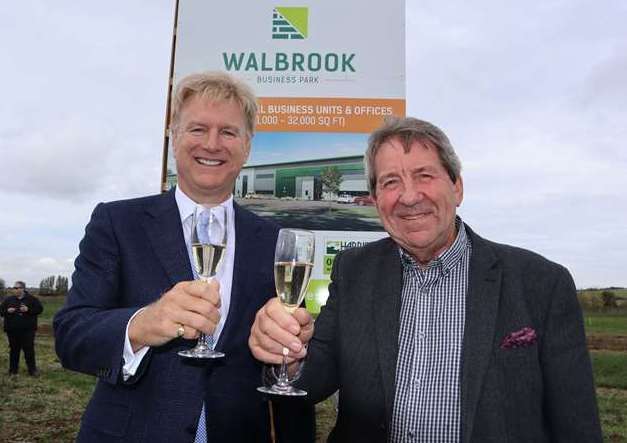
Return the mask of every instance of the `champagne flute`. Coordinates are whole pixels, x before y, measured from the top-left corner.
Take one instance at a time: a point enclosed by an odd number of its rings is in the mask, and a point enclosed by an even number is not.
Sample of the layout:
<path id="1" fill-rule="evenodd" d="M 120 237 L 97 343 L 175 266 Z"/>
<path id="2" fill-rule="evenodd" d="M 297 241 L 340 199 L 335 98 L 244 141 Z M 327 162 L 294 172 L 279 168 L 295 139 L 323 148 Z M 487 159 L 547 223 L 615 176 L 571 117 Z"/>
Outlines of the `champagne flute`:
<path id="1" fill-rule="evenodd" d="M 293 229 L 280 229 L 275 251 L 275 262 L 274 266 L 275 282 L 277 294 L 284 308 L 292 314 L 301 304 L 304 298 L 311 273 L 313 265 L 315 237 L 312 231 Z M 274 374 L 277 382 L 269 387 L 264 386 L 257 388 L 260 392 L 277 395 L 292 396 L 306 396 L 306 391 L 294 388 L 289 379 L 287 368 L 287 357 L 289 350 L 285 346 L 282 351 L 283 358 L 278 375 Z"/>
<path id="2" fill-rule="evenodd" d="M 225 208 L 218 206 L 211 209 L 205 209 L 200 214 L 195 209 L 192 219 L 191 244 L 192 260 L 195 272 L 195 278 L 207 282 L 214 278 L 226 252 L 227 234 L 227 217 Z M 201 333 L 195 348 L 179 351 L 179 355 L 186 358 L 211 359 L 224 357 L 226 354 L 213 350 L 214 344 L 213 336 Z"/>

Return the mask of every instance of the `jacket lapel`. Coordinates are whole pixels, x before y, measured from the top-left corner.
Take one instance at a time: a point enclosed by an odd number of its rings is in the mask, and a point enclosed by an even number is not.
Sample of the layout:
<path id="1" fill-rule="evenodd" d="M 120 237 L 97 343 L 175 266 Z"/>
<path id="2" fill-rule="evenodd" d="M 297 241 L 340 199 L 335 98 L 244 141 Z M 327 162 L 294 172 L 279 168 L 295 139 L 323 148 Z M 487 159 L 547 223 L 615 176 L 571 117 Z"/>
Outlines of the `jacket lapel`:
<path id="1" fill-rule="evenodd" d="M 502 270 L 499 261 L 487 242 L 466 227 L 471 239 L 472 249 L 469 273 L 469 285 L 466 300 L 466 316 L 462 357 L 461 392 L 461 429 L 463 442 L 469 442 L 472 434 L 475 415 L 478 401 L 493 347 L 494 335 L 501 286 Z"/>
<path id="2" fill-rule="evenodd" d="M 167 274 L 172 285 L 182 281 L 193 280 L 193 275 L 185 242 L 178 208 L 175 198 L 174 189 L 157 197 L 156 204 L 146 207 L 146 216 L 144 222 L 144 227 L 153 250 Z"/>
<path id="3" fill-rule="evenodd" d="M 372 286 L 372 292 L 371 299 L 374 318 L 376 341 L 385 399 L 387 423 L 391 422 L 395 391 L 396 366 L 398 353 L 399 322 L 400 316 L 402 279 L 401 264 L 397 246 L 391 239 L 387 239 L 383 250 L 375 264 L 376 272 L 372 272 L 376 279 Z"/>

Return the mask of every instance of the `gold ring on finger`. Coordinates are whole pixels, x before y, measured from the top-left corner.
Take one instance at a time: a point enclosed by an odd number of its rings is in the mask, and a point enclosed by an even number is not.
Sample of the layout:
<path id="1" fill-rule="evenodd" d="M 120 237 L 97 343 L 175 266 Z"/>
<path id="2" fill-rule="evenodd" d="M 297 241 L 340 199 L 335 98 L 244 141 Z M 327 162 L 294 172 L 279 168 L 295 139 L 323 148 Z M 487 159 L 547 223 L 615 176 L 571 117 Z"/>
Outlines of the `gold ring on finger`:
<path id="1" fill-rule="evenodd" d="M 185 333 L 184 325 L 183 324 L 179 324 L 179 326 L 176 331 L 176 336 L 178 337 L 182 337 Z"/>

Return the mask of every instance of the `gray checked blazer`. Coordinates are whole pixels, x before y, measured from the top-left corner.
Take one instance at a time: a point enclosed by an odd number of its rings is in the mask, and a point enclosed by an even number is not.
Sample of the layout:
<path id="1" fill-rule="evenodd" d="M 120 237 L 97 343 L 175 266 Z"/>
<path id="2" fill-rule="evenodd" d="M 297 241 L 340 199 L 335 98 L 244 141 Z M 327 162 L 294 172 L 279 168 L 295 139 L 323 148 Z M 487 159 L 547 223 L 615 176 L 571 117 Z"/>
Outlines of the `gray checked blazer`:
<path id="1" fill-rule="evenodd" d="M 488 241 L 480 237 L 466 226 L 472 245 L 461 368 L 461 441 L 465 443 L 514 442 L 602 442 L 590 360 L 586 345 L 582 317 L 573 280 L 565 268 L 529 251 Z M 318 402 L 339 388 L 340 396 L 337 423 L 329 438 L 330 442 L 387 442 L 394 401 L 402 280 L 402 268 L 396 244 L 389 237 L 363 247 L 345 251 L 337 256 L 333 267 L 329 298 L 315 324 L 315 330 L 299 384 L 308 390 L 310 402 Z M 502 338 L 525 327 L 534 328 L 538 340 L 528 346 L 508 349 L 501 348 Z"/>

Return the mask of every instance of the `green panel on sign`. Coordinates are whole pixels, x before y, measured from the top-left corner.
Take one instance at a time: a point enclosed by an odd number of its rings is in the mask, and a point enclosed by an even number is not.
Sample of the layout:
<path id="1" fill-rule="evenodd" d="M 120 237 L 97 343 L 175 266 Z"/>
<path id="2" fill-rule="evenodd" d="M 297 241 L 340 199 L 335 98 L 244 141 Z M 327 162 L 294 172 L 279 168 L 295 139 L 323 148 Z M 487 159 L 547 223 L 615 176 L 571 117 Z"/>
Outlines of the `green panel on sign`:
<path id="1" fill-rule="evenodd" d="M 326 275 L 330 275 L 334 261 L 335 257 L 335 255 L 325 255 L 324 258 L 324 263 L 323 274 Z"/>
<path id="2" fill-rule="evenodd" d="M 322 170 L 330 166 L 336 167 L 342 174 L 354 173 L 363 174 L 364 172 L 364 167 L 362 163 L 345 163 L 347 164 L 313 166 L 292 168 L 288 168 L 276 169 L 275 174 L 276 177 L 275 192 L 276 197 L 295 197 L 295 178 L 300 177 L 309 176 L 320 177 Z"/>
<path id="3" fill-rule="evenodd" d="M 321 307 L 325 305 L 328 297 L 328 288 L 329 280 L 324 279 L 322 280 L 310 280 L 305 298 L 306 310 L 313 315 L 319 314 Z"/>
<path id="4" fill-rule="evenodd" d="M 330 166 L 337 168 L 341 173 L 346 174 L 350 172 L 362 174 L 364 173 L 364 167 L 362 163 L 352 163 L 350 164 L 324 165 L 316 166 L 293 168 L 284 168 L 276 170 L 277 177 L 282 176 L 286 177 L 290 176 L 294 177 L 299 176 L 320 176 L 322 170 Z"/>
<path id="5" fill-rule="evenodd" d="M 296 28 L 304 37 L 308 36 L 308 7 L 276 7 L 276 10 Z"/>

